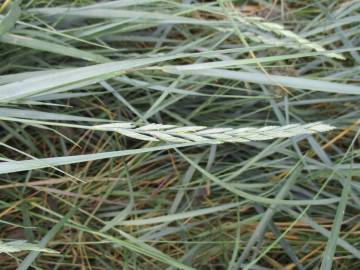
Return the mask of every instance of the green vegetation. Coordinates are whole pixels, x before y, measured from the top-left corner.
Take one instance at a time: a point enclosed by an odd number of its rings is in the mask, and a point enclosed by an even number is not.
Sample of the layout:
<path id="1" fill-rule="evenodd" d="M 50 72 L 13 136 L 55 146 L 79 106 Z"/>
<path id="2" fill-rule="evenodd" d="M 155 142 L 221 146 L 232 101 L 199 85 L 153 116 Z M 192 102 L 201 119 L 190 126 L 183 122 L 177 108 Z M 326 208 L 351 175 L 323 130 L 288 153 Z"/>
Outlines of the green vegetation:
<path id="1" fill-rule="evenodd" d="M 360 84 L 360 37 L 360 4 L 359 0 L 289 1 L 241 0 L 122 0 L 106 1 L 84 0 L 0 0 L 0 148 L 0 269 L 229 269 L 301 269 L 360 269 Z"/>

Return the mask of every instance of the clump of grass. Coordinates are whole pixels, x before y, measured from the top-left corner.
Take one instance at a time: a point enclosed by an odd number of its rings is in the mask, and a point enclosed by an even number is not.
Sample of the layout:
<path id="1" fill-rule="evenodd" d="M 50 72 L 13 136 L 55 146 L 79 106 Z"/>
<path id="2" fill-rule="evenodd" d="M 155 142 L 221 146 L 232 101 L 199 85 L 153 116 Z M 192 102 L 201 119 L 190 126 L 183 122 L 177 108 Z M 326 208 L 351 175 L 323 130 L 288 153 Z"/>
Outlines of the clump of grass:
<path id="1" fill-rule="evenodd" d="M 359 93 L 359 3 L 355 1 L 325 1 L 327 5 L 313 1 L 220 1 L 135 0 L 98 1 L 90 0 L 26 1 L 12 0 L 0 4 L 0 44 L 1 48 L 0 101 L 1 148 L 0 177 L 1 202 L 0 269 L 330 269 L 356 268 L 360 262 L 359 221 Z"/>

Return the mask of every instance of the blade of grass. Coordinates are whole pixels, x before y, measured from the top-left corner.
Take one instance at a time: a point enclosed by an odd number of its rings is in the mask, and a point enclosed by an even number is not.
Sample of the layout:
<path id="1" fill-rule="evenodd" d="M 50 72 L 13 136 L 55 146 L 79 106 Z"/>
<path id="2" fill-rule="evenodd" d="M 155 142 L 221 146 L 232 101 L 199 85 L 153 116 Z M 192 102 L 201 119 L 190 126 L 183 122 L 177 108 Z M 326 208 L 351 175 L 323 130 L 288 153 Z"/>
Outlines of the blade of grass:
<path id="1" fill-rule="evenodd" d="M 324 252 L 323 257 L 322 263 L 320 269 L 321 270 L 331 270 L 332 268 L 335 253 L 343 220 L 344 215 L 347 202 L 351 189 L 351 176 L 348 176 L 346 180 L 341 194 L 341 198 L 338 205 L 335 218 L 329 239 Z"/>

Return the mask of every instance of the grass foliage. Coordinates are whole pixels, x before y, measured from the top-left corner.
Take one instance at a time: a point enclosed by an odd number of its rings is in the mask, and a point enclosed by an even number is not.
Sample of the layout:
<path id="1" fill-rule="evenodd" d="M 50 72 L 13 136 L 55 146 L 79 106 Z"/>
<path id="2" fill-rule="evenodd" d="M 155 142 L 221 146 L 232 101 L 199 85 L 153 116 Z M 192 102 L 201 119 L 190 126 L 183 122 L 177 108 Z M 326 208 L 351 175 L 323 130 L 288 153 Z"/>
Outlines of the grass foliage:
<path id="1" fill-rule="evenodd" d="M 356 0 L 295 1 L 179 0 L 122 0 L 106 1 L 84 0 L 7 0 L 0 3 L 0 148 L 0 269 L 255 269 L 322 269 L 360 269 L 360 142 L 359 138 L 360 112 L 360 37 L 360 2 Z"/>

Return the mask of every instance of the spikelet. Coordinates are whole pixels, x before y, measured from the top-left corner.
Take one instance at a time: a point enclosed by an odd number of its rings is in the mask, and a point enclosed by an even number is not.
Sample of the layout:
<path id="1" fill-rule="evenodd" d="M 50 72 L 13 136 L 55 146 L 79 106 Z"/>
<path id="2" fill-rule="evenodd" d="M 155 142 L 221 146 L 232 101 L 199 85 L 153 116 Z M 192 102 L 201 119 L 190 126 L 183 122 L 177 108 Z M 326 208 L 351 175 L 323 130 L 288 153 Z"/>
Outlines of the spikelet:
<path id="1" fill-rule="evenodd" d="M 257 141 L 291 137 L 299 135 L 310 134 L 328 131 L 335 129 L 335 127 L 319 122 L 313 122 L 315 123 L 303 124 L 292 124 L 284 126 L 269 126 L 258 128 L 251 127 L 247 128 L 210 128 L 203 126 L 192 126 L 180 127 L 173 125 L 151 124 L 137 127 L 131 123 L 120 123 L 101 125 L 97 125 L 89 128 L 93 130 L 108 131 L 117 132 L 128 137 L 141 140 L 150 141 L 181 142 L 192 142 L 216 144 L 216 143 Z"/>
<path id="2" fill-rule="evenodd" d="M 45 248 L 43 248 L 35 244 L 28 243 L 27 241 L 23 240 L 19 240 L 8 242 L 4 242 L 0 240 L 0 254 L 3 253 L 13 253 L 23 251 L 35 251 L 51 253 L 59 253 L 56 251 L 51 249 Z"/>

